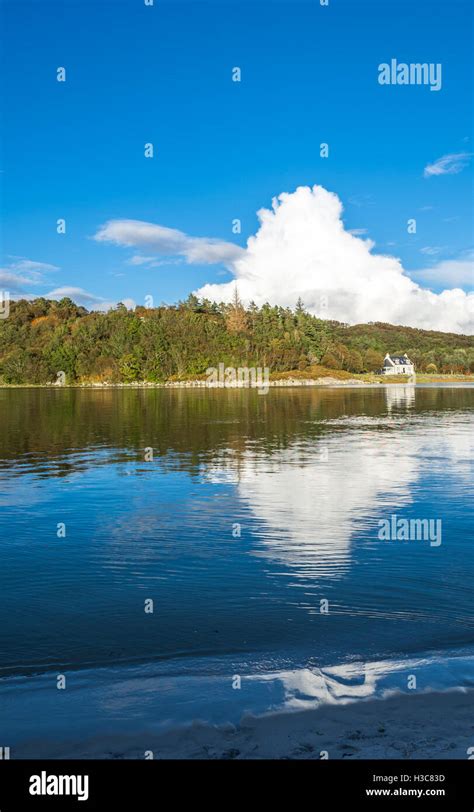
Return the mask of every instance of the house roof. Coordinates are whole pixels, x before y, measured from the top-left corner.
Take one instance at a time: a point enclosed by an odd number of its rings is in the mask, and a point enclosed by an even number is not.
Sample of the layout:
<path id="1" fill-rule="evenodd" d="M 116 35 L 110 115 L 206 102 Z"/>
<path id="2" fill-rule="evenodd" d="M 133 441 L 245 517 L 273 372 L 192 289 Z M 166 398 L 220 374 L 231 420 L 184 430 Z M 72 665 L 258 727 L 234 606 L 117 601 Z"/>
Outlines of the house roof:
<path id="1" fill-rule="evenodd" d="M 400 365 L 407 365 L 412 363 L 405 354 L 405 356 L 390 356 L 388 353 L 384 361 L 384 367 L 390 366 L 391 364 Z"/>

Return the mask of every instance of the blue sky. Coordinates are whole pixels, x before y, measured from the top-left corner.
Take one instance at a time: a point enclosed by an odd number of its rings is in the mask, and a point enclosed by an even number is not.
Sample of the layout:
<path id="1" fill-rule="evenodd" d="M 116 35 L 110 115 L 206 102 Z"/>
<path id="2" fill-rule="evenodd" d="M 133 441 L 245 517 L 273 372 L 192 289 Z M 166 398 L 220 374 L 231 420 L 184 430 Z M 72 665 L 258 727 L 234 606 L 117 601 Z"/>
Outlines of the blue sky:
<path id="1" fill-rule="evenodd" d="M 330 0 L 327 7 L 314 0 L 156 1 L 151 7 L 138 0 L 9 2 L 2 2 L 6 122 L 3 138 L 3 287 L 36 296 L 67 287 L 81 288 L 104 302 L 132 299 L 140 304 L 150 293 L 156 303 L 184 298 L 192 289 L 233 279 L 230 263 L 204 263 L 137 243 L 132 247 L 91 239 L 105 223 L 116 220 L 146 221 L 192 235 L 245 245 L 258 228 L 257 210 L 270 207 L 274 196 L 316 183 L 337 194 L 344 207 L 343 224 L 376 242 L 372 253 L 394 254 L 413 278 L 437 291 L 447 287 L 469 287 L 466 262 L 473 250 L 470 91 L 471 1 Z M 442 63 L 442 90 L 422 86 L 380 86 L 377 66 L 393 58 L 401 62 Z M 424 177 L 424 168 L 447 155 L 465 155 L 441 165 L 440 174 Z M 56 234 L 56 219 L 66 218 L 67 234 Z M 154 143 L 154 159 L 143 157 L 146 142 Z M 57 67 L 66 67 L 66 83 L 56 81 Z M 130 265 L 132 256 L 151 257 L 148 263 Z M 407 219 L 416 218 L 416 234 L 407 233 Z M 241 219 L 242 234 L 231 232 L 234 218 Z M 241 67 L 241 82 L 231 81 L 234 66 Z M 329 158 L 320 157 L 321 142 L 329 143 Z M 419 274 L 434 265 L 434 273 Z M 33 263 L 55 266 L 55 271 Z"/>

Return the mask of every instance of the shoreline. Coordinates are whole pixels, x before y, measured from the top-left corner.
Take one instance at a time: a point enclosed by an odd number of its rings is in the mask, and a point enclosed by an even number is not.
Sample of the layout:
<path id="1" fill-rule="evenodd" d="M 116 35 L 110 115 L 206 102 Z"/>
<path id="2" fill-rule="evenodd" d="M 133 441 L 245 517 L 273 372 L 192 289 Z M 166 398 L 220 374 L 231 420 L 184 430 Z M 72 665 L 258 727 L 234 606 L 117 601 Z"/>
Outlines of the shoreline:
<path id="1" fill-rule="evenodd" d="M 27 383 L 23 384 L 6 384 L 0 383 L 0 389 L 120 389 L 180 389 L 184 388 L 240 390 L 253 389 L 260 390 L 268 388 L 317 387 L 330 387 L 334 388 L 349 387 L 356 387 L 375 388 L 387 386 L 406 386 L 413 387 L 427 385 L 474 385 L 474 376 L 465 377 L 459 376 L 433 376 L 433 380 L 424 375 L 415 381 L 399 380 L 366 380 L 354 378 L 342 379 L 329 377 L 309 378 L 290 377 L 271 380 L 261 385 L 247 385 L 235 383 L 210 383 L 206 380 L 199 380 L 195 379 L 179 381 L 169 381 L 161 383 L 144 381 L 127 383 L 95 382 L 90 382 L 67 384 L 50 383 L 46 384 Z"/>
<path id="2" fill-rule="evenodd" d="M 207 760 L 334 760 L 343 759 L 362 760 L 425 759 L 430 760 L 467 759 L 474 748 L 473 689 L 458 689 L 439 692 L 429 690 L 418 694 L 391 692 L 382 697 L 342 703 L 328 703 L 313 709 L 278 711 L 256 716 L 251 713 L 243 715 L 238 723 L 211 724 L 198 718 L 189 723 L 163 730 L 152 717 L 137 719 L 135 723 L 86 725 L 74 731 L 75 724 L 69 725 L 64 717 L 61 731 L 44 731 L 43 736 L 33 735 L 13 746 L 14 759 L 42 758 L 50 760 L 73 759 L 87 760 L 144 759 L 146 753 L 152 753 L 155 760 Z M 53 713 L 52 701 L 43 694 L 42 699 Z M 81 691 L 75 702 L 88 699 Z"/>
<path id="3" fill-rule="evenodd" d="M 464 650 L 406 660 L 343 663 L 332 667 L 243 674 L 240 690 L 231 689 L 238 664 L 227 657 L 212 664 L 221 666 L 217 671 L 204 661 L 185 662 L 177 669 L 175 661 L 139 665 L 103 667 L 67 672 L 67 690 L 61 691 L 59 705 L 55 671 L 0 680 L 0 696 L 4 705 L 3 729 L 15 759 L 144 759 L 146 751 L 152 751 L 154 759 L 370 759 L 466 759 L 474 746 L 473 679 L 473 659 L 470 651 Z M 421 689 L 408 689 L 408 678 L 416 674 Z"/>

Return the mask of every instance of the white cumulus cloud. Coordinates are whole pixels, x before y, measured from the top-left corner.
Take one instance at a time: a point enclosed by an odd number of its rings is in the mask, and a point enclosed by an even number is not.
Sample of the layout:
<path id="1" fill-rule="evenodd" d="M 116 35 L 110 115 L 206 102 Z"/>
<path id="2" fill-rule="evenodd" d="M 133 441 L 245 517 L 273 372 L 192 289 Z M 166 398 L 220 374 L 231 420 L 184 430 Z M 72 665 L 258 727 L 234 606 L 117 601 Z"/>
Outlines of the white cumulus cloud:
<path id="1" fill-rule="evenodd" d="M 249 238 L 246 250 L 241 252 L 231 264 L 234 280 L 220 284 L 206 284 L 197 291 L 198 295 L 217 301 L 231 301 L 236 282 L 240 296 L 246 302 L 253 300 L 260 306 L 265 302 L 292 307 L 300 295 L 309 311 L 328 318 L 350 323 L 381 321 L 422 328 L 464 333 L 474 333 L 474 296 L 457 287 L 436 293 L 421 287 L 409 277 L 396 257 L 372 253 L 374 243 L 368 239 L 362 239 L 347 231 L 342 220 L 343 205 L 337 195 L 320 186 L 300 187 L 293 193 L 283 193 L 273 200 L 272 208 L 258 211 L 260 226 L 255 236 Z"/>

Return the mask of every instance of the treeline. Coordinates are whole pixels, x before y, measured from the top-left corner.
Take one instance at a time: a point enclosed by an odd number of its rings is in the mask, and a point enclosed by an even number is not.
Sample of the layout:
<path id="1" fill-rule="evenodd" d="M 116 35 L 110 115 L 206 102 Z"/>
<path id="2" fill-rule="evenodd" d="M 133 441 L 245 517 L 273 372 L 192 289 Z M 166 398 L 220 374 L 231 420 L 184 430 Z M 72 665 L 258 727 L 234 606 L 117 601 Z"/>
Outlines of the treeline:
<path id="1" fill-rule="evenodd" d="M 12 301 L 8 318 L 0 319 L 0 383 L 14 384 L 55 382 L 59 372 L 63 372 L 67 383 L 84 382 L 126 382 L 145 381 L 157 382 L 203 375 L 207 368 L 223 363 L 227 366 L 268 366 L 272 373 L 308 369 L 315 365 L 354 373 L 373 372 L 381 367 L 385 353 L 401 354 L 406 352 L 415 363 L 417 371 L 460 374 L 474 372 L 474 341 L 472 337 L 375 323 L 352 326 L 317 318 L 307 313 L 302 302 L 298 301 L 294 310 L 270 305 L 243 307 L 236 292 L 232 304 L 218 304 L 190 295 L 186 301 L 150 309 L 138 306 L 133 312 L 121 304 L 107 312 L 89 312 L 67 298 L 57 301 L 43 299 Z"/>

